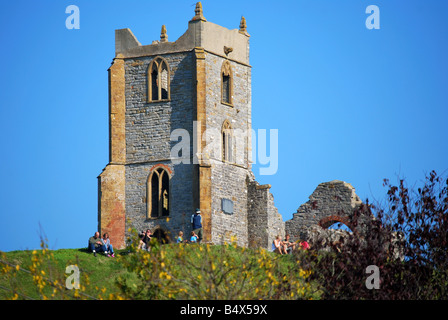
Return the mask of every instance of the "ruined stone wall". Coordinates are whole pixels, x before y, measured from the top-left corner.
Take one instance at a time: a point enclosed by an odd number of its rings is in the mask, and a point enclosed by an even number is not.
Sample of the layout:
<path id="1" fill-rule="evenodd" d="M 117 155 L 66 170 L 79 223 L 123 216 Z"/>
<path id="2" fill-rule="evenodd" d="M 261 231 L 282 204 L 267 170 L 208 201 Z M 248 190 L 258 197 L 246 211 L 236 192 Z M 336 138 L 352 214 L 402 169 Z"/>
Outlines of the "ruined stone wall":
<path id="1" fill-rule="evenodd" d="M 283 238 L 285 234 L 285 224 L 282 218 L 274 204 L 274 200 L 273 196 L 270 192 L 270 185 L 259 185 L 259 183 L 254 180 L 252 175 L 252 179 L 248 181 L 248 225 L 249 247 L 261 247 L 269 250 L 271 249 L 271 245 L 276 236 L 279 235 Z"/>
<path id="2" fill-rule="evenodd" d="M 274 197 L 272 193 L 268 189 L 268 201 L 267 205 L 268 219 L 268 249 L 270 249 L 274 239 L 279 235 L 284 239 L 285 233 L 285 223 L 283 220 L 282 216 L 278 211 L 274 203 Z"/>
<path id="3" fill-rule="evenodd" d="M 258 188 L 259 184 L 255 181 L 251 180 L 253 181 L 248 181 L 248 228 L 249 246 L 254 248 L 258 247 L 267 248 L 268 244 L 268 213 L 266 209 L 267 207 L 267 198 L 268 192 L 264 189 Z"/>
<path id="4" fill-rule="evenodd" d="M 286 232 L 290 234 L 293 241 L 299 239 L 306 240 L 309 236 L 310 228 L 317 226 L 325 229 L 337 222 L 343 223 L 353 230 L 354 226 L 351 225 L 353 211 L 360 206 L 362 202 L 356 194 L 354 188 L 346 182 L 334 180 L 334 181 L 319 184 L 313 193 L 309 196 L 309 201 L 299 207 L 291 220 L 285 222 L 285 226 Z"/>
<path id="5" fill-rule="evenodd" d="M 247 190 L 246 179 L 247 171 L 246 169 L 225 164 L 219 161 L 212 161 L 212 242 L 215 244 L 221 244 L 225 242 L 230 243 L 233 237 L 236 237 L 237 244 L 243 246 L 248 246 L 247 202 Z M 233 201 L 233 214 L 225 213 L 222 209 L 222 198 Z"/>

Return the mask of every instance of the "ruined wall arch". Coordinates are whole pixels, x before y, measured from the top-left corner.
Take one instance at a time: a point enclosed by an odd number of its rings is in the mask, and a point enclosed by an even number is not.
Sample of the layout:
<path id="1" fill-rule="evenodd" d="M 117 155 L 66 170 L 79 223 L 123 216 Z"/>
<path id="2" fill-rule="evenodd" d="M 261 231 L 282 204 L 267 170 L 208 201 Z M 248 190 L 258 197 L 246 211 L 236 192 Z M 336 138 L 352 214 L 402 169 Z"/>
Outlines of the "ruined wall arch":
<path id="1" fill-rule="evenodd" d="M 322 229 L 326 229 L 336 222 L 342 223 L 355 233 L 362 234 L 365 230 L 364 226 L 369 223 L 366 219 L 373 219 L 373 216 L 357 218 L 354 213 L 362 206 L 362 202 L 355 192 L 355 188 L 348 183 L 341 181 L 335 180 L 329 182 L 321 183 L 309 197 L 309 201 L 301 205 L 293 215 L 292 219 L 285 222 L 285 231 L 290 234 L 292 240 L 306 240 L 310 237 L 310 233 L 317 228 Z"/>
<path id="2" fill-rule="evenodd" d="M 162 244 L 167 244 L 171 242 L 170 236 L 170 232 L 164 228 L 159 225 L 157 225 L 152 233 L 153 238 L 157 239 L 158 242 Z"/>
<path id="3" fill-rule="evenodd" d="M 321 219 L 318 223 L 319 226 L 324 229 L 327 229 L 333 225 L 333 224 L 338 223 L 338 222 L 343 224 L 352 230 L 354 229 L 349 219 L 349 217 L 342 217 L 338 215 L 331 215 Z"/>

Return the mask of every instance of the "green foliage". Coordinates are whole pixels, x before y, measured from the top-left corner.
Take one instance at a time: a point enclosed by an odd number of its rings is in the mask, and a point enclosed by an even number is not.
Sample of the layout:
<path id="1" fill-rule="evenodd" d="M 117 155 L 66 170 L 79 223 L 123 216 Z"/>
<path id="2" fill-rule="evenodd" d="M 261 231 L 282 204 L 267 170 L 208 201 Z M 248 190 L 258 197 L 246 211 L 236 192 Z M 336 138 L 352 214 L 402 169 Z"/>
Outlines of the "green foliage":
<path id="1" fill-rule="evenodd" d="M 131 299 L 199 299 L 203 300 L 266 299 L 306 299 L 319 298 L 307 279 L 311 272 L 303 270 L 292 256 L 283 256 L 270 253 L 263 249 L 250 249 L 238 247 L 235 243 L 216 246 L 205 244 L 182 244 L 160 245 L 155 241 L 151 243 L 150 251 L 138 250 L 123 262 L 130 273 L 118 278 L 117 282 L 126 298 Z"/>
<path id="2" fill-rule="evenodd" d="M 109 258 L 99 254 L 95 257 L 84 249 L 66 249 L 53 251 L 43 246 L 41 250 L 1 253 L 0 262 L 0 299 L 180 299 L 319 299 L 319 293 L 315 292 L 314 287 L 309 280 L 311 271 L 303 269 L 294 257 L 277 255 L 262 249 L 250 249 L 238 247 L 235 243 L 216 246 L 204 244 L 178 244 L 162 245 L 154 241 L 149 252 L 132 246 L 128 249 L 116 252 L 116 258 Z M 68 276 L 65 272 L 65 268 L 70 265 L 79 266 L 81 288 L 70 290 L 65 289 L 65 281 Z"/>
<path id="3" fill-rule="evenodd" d="M 400 180 L 398 186 L 391 185 L 388 180 L 385 180 L 388 201 L 386 205 L 363 205 L 354 214 L 360 218 L 364 215 L 375 215 L 376 219 L 370 223 L 368 231 L 362 235 L 353 234 L 342 240 L 343 245 L 332 244 L 323 248 L 318 243 L 313 245 L 312 249 L 302 263 L 312 270 L 321 270 L 312 274 L 312 278 L 318 283 L 324 299 L 380 299 L 384 300 L 411 299 L 448 299 L 448 179 L 440 177 L 433 171 L 426 178 L 423 186 L 415 191 L 407 188 L 404 180 Z M 370 264 L 379 267 L 380 289 L 368 289 L 365 282 L 367 277 L 366 269 Z"/>
<path id="4" fill-rule="evenodd" d="M 6 253 L 1 252 L 0 259 L 0 299 L 44 299 L 102 299 L 106 292 L 114 292 L 116 287 L 110 276 L 120 274 L 124 268 L 118 262 L 104 256 L 95 257 L 84 249 L 73 249 L 49 250 L 43 243 L 40 250 L 15 251 Z M 79 266 L 80 272 L 80 281 L 81 287 L 77 290 L 67 290 L 66 285 L 66 279 L 71 274 L 65 273 L 66 267 L 71 265 Z"/>

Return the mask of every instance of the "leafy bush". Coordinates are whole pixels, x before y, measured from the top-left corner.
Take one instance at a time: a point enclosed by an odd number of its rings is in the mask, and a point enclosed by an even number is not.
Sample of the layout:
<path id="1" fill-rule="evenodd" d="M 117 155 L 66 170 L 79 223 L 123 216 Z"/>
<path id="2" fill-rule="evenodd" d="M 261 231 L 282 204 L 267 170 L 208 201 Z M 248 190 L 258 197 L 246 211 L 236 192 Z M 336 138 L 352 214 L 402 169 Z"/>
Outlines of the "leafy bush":
<path id="1" fill-rule="evenodd" d="M 448 179 L 444 180 L 433 171 L 426 178 L 424 185 L 414 193 L 406 187 L 404 180 L 400 180 L 398 186 L 391 185 L 387 179 L 383 185 L 388 188 L 387 206 L 365 204 L 356 211 L 354 224 L 364 216 L 373 214 L 376 218 L 363 235 L 354 233 L 345 239 L 341 239 L 342 244 L 330 244 L 330 251 L 326 252 L 318 242 L 306 258 L 306 265 L 313 271 L 311 278 L 319 283 L 324 299 L 444 299 L 448 298 L 448 187 Z M 377 266 L 380 274 L 380 289 L 367 289 L 366 282 L 369 275 L 365 271 L 369 265 Z"/>
<path id="2" fill-rule="evenodd" d="M 130 274 L 134 274 L 131 280 L 128 275 L 119 278 L 118 283 L 125 297 L 129 299 L 198 299 L 205 300 L 264 299 L 305 299 L 318 298 L 317 294 L 307 280 L 312 271 L 302 269 L 298 262 L 290 256 L 275 255 L 263 249 L 250 249 L 239 247 L 234 243 L 217 246 L 206 244 L 181 244 L 161 245 L 153 240 L 150 251 L 138 250 L 123 261 Z"/>

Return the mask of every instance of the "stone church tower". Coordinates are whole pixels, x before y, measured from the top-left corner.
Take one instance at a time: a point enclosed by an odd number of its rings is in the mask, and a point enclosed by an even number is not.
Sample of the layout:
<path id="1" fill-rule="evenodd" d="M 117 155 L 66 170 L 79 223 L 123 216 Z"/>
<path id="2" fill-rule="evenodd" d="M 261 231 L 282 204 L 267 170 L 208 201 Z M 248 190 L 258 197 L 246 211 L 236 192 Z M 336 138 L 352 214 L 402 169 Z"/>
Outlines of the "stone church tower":
<path id="1" fill-rule="evenodd" d="M 185 33 L 174 42 L 168 41 L 167 28 L 162 26 L 160 39 L 149 45 L 141 45 L 129 29 L 115 30 L 116 54 L 109 71 L 109 162 L 98 178 L 99 197 L 98 220 L 100 233 L 108 232 L 117 248 L 124 248 L 129 227 L 139 231 L 149 229 L 158 236 L 169 235 L 173 240 L 180 230 L 187 236 L 191 232 L 190 217 L 196 208 L 200 208 L 203 219 L 204 241 L 219 244 L 236 238 L 239 245 L 268 247 L 277 234 L 284 235 L 284 223 L 274 204 L 269 185 L 260 186 L 255 180 L 251 168 L 251 67 L 249 63 L 249 35 L 246 29 L 246 20 L 242 18 L 238 29 L 230 30 L 207 21 L 203 14 L 201 3 L 198 3 Z"/>

